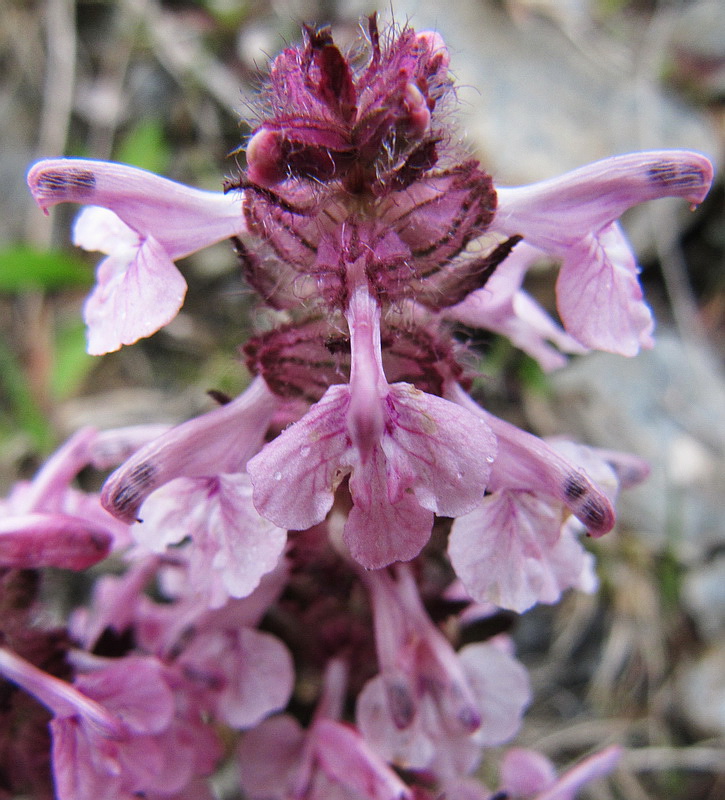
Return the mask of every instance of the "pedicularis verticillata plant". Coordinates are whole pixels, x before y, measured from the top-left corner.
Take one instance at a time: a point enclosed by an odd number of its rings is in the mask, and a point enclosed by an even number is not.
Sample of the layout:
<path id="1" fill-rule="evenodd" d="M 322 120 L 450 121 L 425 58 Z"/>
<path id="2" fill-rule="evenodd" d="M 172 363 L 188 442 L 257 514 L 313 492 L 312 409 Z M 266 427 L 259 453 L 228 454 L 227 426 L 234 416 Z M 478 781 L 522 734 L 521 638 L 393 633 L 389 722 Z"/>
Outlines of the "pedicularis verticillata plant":
<path id="1" fill-rule="evenodd" d="M 279 322 L 244 344 L 243 355 L 253 379 L 243 394 L 182 425 L 76 433 L 30 482 L 19 484 L 4 502 L 0 536 L 3 624 L 0 670 L 7 680 L 3 713 L 3 774 L 16 789 L 49 796 L 51 775 L 60 800 L 211 797 L 207 779 L 226 757 L 236 759 L 244 797 L 267 798 L 572 798 L 581 785 L 614 769 L 620 749 L 605 749 L 557 779 L 551 763 L 535 752 L 512 748 L 503 755 L 496 792 L 471 778 L 486 747 L 511 741 L 530 698 L 527 674 L 505 634 L 457 650 L 451 640 L 460 608 L 468 618 L 555 602 L 567 587 L 591 592 L 596 584 L 592 558 L 577 541 L 580 534 L 602 535 L 614 527 L 614 495 L 645 477 L 647 467 L 633 456 L 538 438 L 492 415 L 467 394 L 473 380 L 454 332 L 459 323 L 504 334 L 548 370 L 562 365 L 565 353 L 599 349 L 631 356 L 652 344 L 652 319 L 638 283 L 638 266 L 616 219 L 636 203 L 669 195 L 701 203 L 713 175 L 706 157 L 687 151 L 643 152 L 614 157 L 528 187 L 500 188 L 461 148 L 450 122 L 454 98 L 447 49 L 438 34 L 405 28 L 380 35 L 375 16 L 367 20 L 364 47 L 346 56 L 326 29 L 304 28 L 302 45 L 286 49 L 273 61 L 255 129 L 246 146 L 247 169 L 217 193 L 200 191 L 121 164 L 71 159 L 41 160 L 28 173 L 29 188 L 43 211 L 61 202 L 87 203 L 74 224 L 74 243 L 106 254 L 85 308 L 90 353 L 105 354 L 150 335 L 171 321 L 183 303 L 187 284 L 173 262 L 218 240 L 231 239 L 246 281 Z M 85 568 L 114 552 L 127 569 L 97 579 L 92 596 L 61 631 L 33 623 L 40 567 Z M 556 286 L 560 328 L 521 287 L 528 267 L 543 256 L 561 263 Z M 312 716 L 283 714 L 294 692 L 295 674 L 320 686 Z M 98 498 L 72 487 L 75 475 L 88 466 L 113 471 Z M 458 579 L 451 583 L 439 542 L 428 544 L 436 518 L 452 518 L 446 551 Z M 449 602 L 446 635 L 426 609 Z"/>

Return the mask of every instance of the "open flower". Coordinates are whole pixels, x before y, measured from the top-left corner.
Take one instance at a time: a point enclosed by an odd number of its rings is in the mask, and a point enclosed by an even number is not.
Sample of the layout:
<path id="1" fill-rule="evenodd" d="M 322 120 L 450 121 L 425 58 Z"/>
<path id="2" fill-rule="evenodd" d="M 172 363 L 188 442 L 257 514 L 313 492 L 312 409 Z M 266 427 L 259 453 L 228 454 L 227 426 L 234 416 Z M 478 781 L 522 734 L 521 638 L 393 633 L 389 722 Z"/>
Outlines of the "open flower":
<path id="1" fill-rule="evenodd" d="M 406 565 L 398 565 L 395 580 L 383 570 L 370 573 L 364 577 L 372 598 L 380 674 L 367 683 L 357 701 L 356 721 L 365 738 L 377 752 L 401 768 L 431 772 L 442 782 L 470 773 L 478 762 L 483 747 L 501 744 L 513 736 L 518 728 L 520 717 L 529 701 L 529 686 L 525 668 L 501 647 L 493 643 L 471 644 L 456 652 L 430 619 L 423 606 L 412 574 Z"/>
<path id="2" fill-rule="evenodd" d="M 483 497 L 495 450 L 495 440 L 483 419 L 442 398 L 427 394 L 406 383 L 388 384 L 382 366 L 380 346 L 380 308 L 363 286 L 353 294 L 347 316 L 350 330 L 352 358 L 350 383 L 331 386 L 319 402 L 250 460 L 248 470 L 254 489 L 254 502 L 260 513 L 281 527 L 303 530 L 322 521 L 332 506 L 335 491 L 348 473 L 353 506 L 345 526 L 344 539 L 354 559 L 367 568 L 379 568 L 397 560 L 404 561 L 416 557 L 430 536 L 434 513 L 453 517 L 473 508 Z"/>
<path id="3" fill-rule="evenodd" d="M 196 764 L 201 760 L 201 753 L 195 754 L 195 745 L 203 739 L 191 735 L 188 721 L 176 717 L 174 695 L 165 680 L 162 665 L 153 658 L 130 656 L 78 677 L 72 685 L 43 672 L 7 649 L 0 648 L 0 674 L 25 689 L 55 715 L 50 725 L 53 742 L 52 758 L 57 797 L 61 800 L 115 800 L 145 794 L 175 795 L 194 777 Z"/>
<path id="4" fill-rule="evenodd" d="M 50 159 L 36 163 L 28 173 L 27 181 L 34 198 L 43 210 L 64 201 L 91 205 L 80 214 L 75 223 L 74 243 L 86 249 L 108 254 L 98 267 L 97 286 L 87 300 L 84 313 L 88 331 L 88 352 L 97 355 L 116 350 L 154 333 L 173 319 L 183 304 L 187 284 L 173 262 L 216 242 L 243 233 L 246 227 L 241 212 L 241 197 L 191 188 L 136 168 L 114 163 L 79 159 Z"/>
<path id="5" fill-rule="evenodd" d="M 642 347 L 651 347 L 653 323 L 650 310 L 643 300 L 635 257 L 616 220 L 629 208 L 643 202 L 663 197 L 681 197 L 693 204 L 702 202 L 711 184 L 713 173 L 712 165 L 704 155 L 682 150 L 662 150 L 628 154 L 602 160 L 555 178 L 524 187 L 509 188 L 497 187 L 498 208 L 490 229 L 507 236 L 519 234 L 531 245 L 563 261 L 556 288 L 558 309 L 567 331 L 584 346 L 632 356 Z"/>

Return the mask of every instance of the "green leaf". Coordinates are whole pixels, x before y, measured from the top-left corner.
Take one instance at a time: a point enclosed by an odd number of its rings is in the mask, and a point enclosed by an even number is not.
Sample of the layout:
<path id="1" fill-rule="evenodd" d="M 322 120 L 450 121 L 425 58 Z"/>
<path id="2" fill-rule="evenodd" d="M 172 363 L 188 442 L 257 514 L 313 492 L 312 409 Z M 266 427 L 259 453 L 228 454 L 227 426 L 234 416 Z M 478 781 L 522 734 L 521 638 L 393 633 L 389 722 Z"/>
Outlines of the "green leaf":
<path id="1" fill-rule="evenodd" d="M 93 281 L 93 271 L 78 255 L 57 250 L 39 250 L 27 245 L 21 244 L 0 248 L 0 292 L 15 293 L 35 289 L 54 290 L 73 287 L 89 287 Z"/>

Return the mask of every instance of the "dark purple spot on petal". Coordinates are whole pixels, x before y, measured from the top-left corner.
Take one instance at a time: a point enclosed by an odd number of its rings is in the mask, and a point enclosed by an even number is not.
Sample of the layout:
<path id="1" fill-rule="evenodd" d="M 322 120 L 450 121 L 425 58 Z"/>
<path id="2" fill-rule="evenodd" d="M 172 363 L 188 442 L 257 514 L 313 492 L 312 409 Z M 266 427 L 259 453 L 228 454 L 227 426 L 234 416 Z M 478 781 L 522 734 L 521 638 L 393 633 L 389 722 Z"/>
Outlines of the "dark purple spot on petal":
<path id="1" fill-rule="evenodd" d="M 415 705 L 412 697 L 409 691 L 405 685 L 397 683 L 387 685 L 387 698 L 390 705 L 390 712 L 395 725 L 400 731 L 410 726 L 415 715 Z"/>
<path id="2" fill-rule="evenodd" d="M 50 170 L 43 173 L 38 180 L 38 190 L 52 194 L 74 192 L 82 195 L 91 194 L 96 186 L 96 179 L 93 171 L 77 169 L 65 169 L 63 170 Z"/>
<path id="3" fill-rule="evenodd" d="M 112 495 L 111 504 L 117 516 L 124 518 L 131 516 L 140 504 L 149 486 L 152 482 L 156 473 L 156 468 L 147 461 L 134 467 L 121 487 Z"/>
<path id="4" fill-rule="evenodd" d="M 571 474 L 564 482 L 563 490 L 565 498 L 571 501 L 579 499 L 588 492 L 588 488 L 581 475 L 575 474 Z"/>
<path id="5" fill-rule="evenodd" d="M 598 529 L 602 527 L 606 521 L 608 516 L 607 511 L 596 499 L 593 498 L 586 501 L 577 515 L 588 528 Z"/>
<path id="6" fill-rule="evenodd" d="M 663 161 L 655 164 L 648 169 L 648 176 L 651 182 L 661 186 L 687 188 L 692 187 L 696 187 L 702 185 L 705 179 L 702 170 L 694 166 L 681 166 L 672 162 Z"/>

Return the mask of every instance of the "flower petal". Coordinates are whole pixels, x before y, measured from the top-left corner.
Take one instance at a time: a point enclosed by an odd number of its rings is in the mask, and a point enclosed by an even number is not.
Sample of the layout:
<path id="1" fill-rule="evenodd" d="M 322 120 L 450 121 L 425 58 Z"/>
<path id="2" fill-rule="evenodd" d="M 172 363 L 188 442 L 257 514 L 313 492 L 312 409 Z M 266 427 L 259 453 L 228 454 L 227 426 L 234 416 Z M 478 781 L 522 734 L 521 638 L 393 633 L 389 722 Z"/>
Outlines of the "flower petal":
<path id="1" fill-rule="evenodd" d="M 173 261 L 216 242 L 246 232 L 241 207 L 241 194 L 204 191 L 178 183 L 137 168 L 111 162 L 67 158 L 43 160 L 35 164 L 28 173 L 27 181 L 34 198 L 43 210 L 63 202 L 71 202 L 105 207 L 113 211 L 127 225 L 142 236 L 153 236 Z"/>
<path id="2" fill-rule="evenodd" d="M 110 256 L 101 263 L 98 270 L 98 284 L 86 301 L 84 308 L 84 316 L 88 329 L 88 352 L 94 356 L 117 350 L 124 344 L 131 344 L 141 338 L 151 335 L 169 323 L 177 314 L 183 303 L 187 287 L 186 282 L 165 250 L 153 237 L 149 236 L 133 251 L 124 253 L 120 261 L 116 255 Z M 131 260 L 124 264 L 124 256 L 130 256 Z"/>
<path id="3" fill-rule="evenodd" d="M 260 447 L 270 421 L 279 404 L 262 379 L 257 377 L 241 395 L 223 406 L 175 427 L 140 449 L 107 479 L 102 491 L 101 499 L 103 504 L 114 516 L 129 522 L 133 522 L 142 503 L 154 490 L 177 477 L 209 477 L 225 473 L 242 472 L 249 457 Z"/>
<path id="4" fill-rule="evenodd" d="M 345 418 L 351 395 L 347 386 L 337 385 L 329 388 L 320 401 L 312 406 L 301 419 L 286 429 L 248 462 L 247 469 L 253 485 L 255 506 L 262 515 L 282 528 L 304 530 L 322 521 L 331 507 L 335 490 L 348 470 L 343 460 L 350 447 Z"/>
<path id="5" fill-rule="evenodd" d="M 575 586 L 582 589 L 593 589 L 592 557 L 579 545 L 571 531 L 562 528 L 561 512 L 544 501 L 526 492 L 500 491 L 486 497 L 481 505 L 472 512 L 454 521 L 449 540 L 448 553 L 454 568 L 469 594 L 478 602 L 491 602 L 500 607 L 522 612 L 539 602 L 556 603 L 564 589 Z"/>
<path id="6" fill-rule="evenodd" d="M 558 254 L 590 233 L 596 233 L 620 217 L 628 208 L 643 202 L 663 197 L 680 197 L 694 204 L 702 202 L 710 186 L 713 175 L 712 163 L 702 154 L 681 150 L 665 150 L 634 153 L 605 159 L 572 171 L 559 177 L 523 187 L 509 188 L 497 187 L 498 209 L 492 227 L 508 236 L 520 234 L 532 245 L 553 254 Z"/>
<path id="7" fill-rule="evenodd" d="M 588 236 L 570 248 L 565 257 L 557 282 L 557 303 L 559 312 L 568 332 L 586 346 L 627 356 L 635 356 L 641 347 L 651 348 L 654 343 L 651 335 L 654 327 L 651 311 L 643 299 L 636 262 L 619 226 L 615 222 L 595 236 Z"/>

